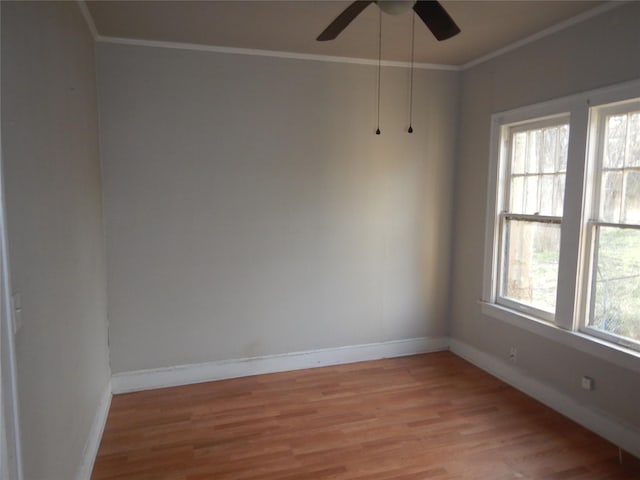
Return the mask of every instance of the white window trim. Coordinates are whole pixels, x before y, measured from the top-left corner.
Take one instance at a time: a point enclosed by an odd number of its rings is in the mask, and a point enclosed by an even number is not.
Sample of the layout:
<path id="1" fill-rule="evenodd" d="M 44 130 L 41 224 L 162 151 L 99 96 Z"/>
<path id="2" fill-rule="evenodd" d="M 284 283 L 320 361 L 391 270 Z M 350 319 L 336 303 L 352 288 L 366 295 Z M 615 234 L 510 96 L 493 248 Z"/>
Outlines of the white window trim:
<path id="1" fill-rule="evenodd" d="M 587 161 L 587 152 L 594 152 L 592 146 L 596 139 L 595 132 L 590 132 L 590 108 L 640 97 L 640 80 L 561 98 L 492 115 L 491 120 L 490 152 L 486 217 L 484 270 L 482 297 L 480 303 L 482 313 L 486 315 L 639 373 L 640 369 L 640 352 L 584 332 L 577 319 L 583 317 L 585 312 L 585 285 L 578 283 L 580 278 L 584 278 L 583 269 L 588 268 L 586 261 L 589 218 L 594 200 L 591 189 L 586 188 L 586 168 L 593 165 L 594 161 Z M 503 194 L 500 187 L 504 184 L 505 169 L 499 169 L 499 162 L 504 153 L 503 130 L 515 124 L 569 114 L 570 130 L 559 263 L 558 293 L 554 323 L 535 318 L 524 311 L 496 304 L 496 286 L 500 245 L 497 207 Z"/>

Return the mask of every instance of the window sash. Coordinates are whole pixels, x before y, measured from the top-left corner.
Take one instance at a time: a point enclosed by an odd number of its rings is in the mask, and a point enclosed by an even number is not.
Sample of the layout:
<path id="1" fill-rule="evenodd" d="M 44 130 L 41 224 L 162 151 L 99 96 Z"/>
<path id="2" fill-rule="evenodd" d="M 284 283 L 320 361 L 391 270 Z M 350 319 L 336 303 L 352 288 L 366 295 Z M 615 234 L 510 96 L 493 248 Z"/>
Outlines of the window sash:
<path id="1" fill-rule="evenodd" d="M 510 220 L 543 224 L 551 224 L 561 226 L 562 221 L 562 217 L 556 216 L 548 216 L 529 214 L 516 214 L 508 212 L 501 212 L 499 219 L 499 225 L 500 237 L 498 278 L 496 284 L 495 300 L 497 304 L 519 311 L 523 313 L 548 322 L 554 322 L 555 314 L 538 308 L 531 304 L 525 303 L 504 295 L 506 276 L 507 269 L 505 264 L 507 257 L 506 251 L 508 247 L 506 224 Z"/>
<path id="2" fill-rule="evenodd" d="M 528 221 L 537 223 L 558 224 L 562 223 L 562 216 L 553 216 L 533 214 L 520 214 L 512 213 L 505 211 L 500 214 L 501 218 L 508 220 L 515 220 Z"/>
<path id="3" fill-rule="evenodd" d="M 589 108 L 593 133 L 593 137 L 590 149 L 591 176 L 593 180 L 590 186 L 592 190 L 589 218 L 601 221 L 603 205 L 602 198 L 602 185 L 604 172 L 620 172 L 622 176 L 622 186 L 620 209 L 621 215 L 626 201 L 625 194 L 628 172 L 640 172 L 640 166 L 604 167 L 604 157 L 606 140 L 607 118 L 613 116 L 626 114 L 640 110 L 640 99 L 633 99 L 596 106 Z M 612 224 L 632 224 L 621 220 L 620 222 L 608 222 Z"/>
<path id="4" fill-rule="evenodd" d="M 629 230 L 640 231 L 640 224 L 626 224 L 591 220 L 587 222 L 587 243 L 589 247 L 587 254 L 587 266 L 583 280 L 585 292 L 583 302 L 584 303 L 582 311 L 578 324 L 578 331 L 622 346 L 636 350 L 640 350 L 640 341 L 592 327 L 589 323 L 592 321 L 595 308 L 597 282 L 595 278 L 595 269 L 598 264 L 599 246 L 598 228 L 613 228 L 623 230 Z"/>

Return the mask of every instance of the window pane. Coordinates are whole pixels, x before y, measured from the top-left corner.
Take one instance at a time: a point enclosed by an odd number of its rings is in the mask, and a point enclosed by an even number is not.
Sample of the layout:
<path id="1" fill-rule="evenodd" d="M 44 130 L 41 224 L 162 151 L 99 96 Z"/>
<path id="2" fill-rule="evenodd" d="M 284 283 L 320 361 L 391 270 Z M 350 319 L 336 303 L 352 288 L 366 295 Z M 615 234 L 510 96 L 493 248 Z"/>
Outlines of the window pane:
<path id="1" fill-rule="evenodd" d="M 605 168 L 622 168 L 624 165 L 624 159 L 626 139 L 627 115 L 616 115 L 607 117 L 603 166 Z"/>
<path id="2" fill-rule="evenodd" d="M 626 173 L 625 201 L 624 204 L 624 221 L 627 223 L 640 224 L 640 171 L 630 171 Z"/>
<path id="3" fill-rule="evenodd" d="M 558 129 L 556 128 L 549 128 L 544 130 L 543 135 L 543 147 L 542 170 L 544 172 L 556 172 L 557 145 Z"/>
<path id="4" fill-rule="evenodd" d="M 527 176 L 525 182 L 525 200 L 524 211 L 521 213 L 531 214 L 535 214 L 538 210 L 538 176 Z"/>
<path id="5" fill-rule="evenodd" d="M 558 139 L 559 143 L 558 152 L 558 171 L 562 172 L 566 172 L 567 164 L 568 149 L 569 131 L 569 125 L 564 125 L 559 127 L 558 126 L 559 135 Z"/>
<path id="6" fill-rule="evenodd" d="M 526 171 L 528 173 L 537 173 L 541 171 L 541 148 L 542 130 L 532 130 L 528 132 Z"/>
<path id="7" fill-rule="evenodd" d="M 506 219 L 505 224 L 505 252 L 502 289 L 501 296 L 526 304 L 550 313 L 555 313 L 556 295 L 560 238 L 560 225 Z"/>
<path id="8" fill-rule="evenodd" d="M 565 174 L 555 175 L 554 182 L 554 188 L 553 209 L 551 215 L 558 216 L 563 216 L 564 189 L 565 181 Z"/>
<path id="9" fill-rule="evenodd" d="M 620 214 L 622 187 L 622 182 L 623 176 L 621 171 L 614 171 L 612 172 L 604 172 L 602 182 L 601 205 L 601 220 L 608 222 L 618 222 L 620 218 Z"/>
<path id="10" fill-rule="evenodd" d="M 516 213 L 523 213 L 524 186 L 524 176 L 512 177 L 510 196 L 511 198 L 510 207 L 510 211 Z"/>
<path id="11" fill-rule="evenodd" d="M 592 327 L 610 333 L 635 340 L 640 342 L 640 231 L 636 230 L 605 227 L 599 227 L 598 235 L 596 258 L 593 275 L 595 283 L 592 313 L 588 324 Z"/>
<path id="12" fill-rule="evenodd" d="M 539 213 L 542 215 L 553 215 L 554 187 L 554 175 L 544 175 L 540 177 L 540 206 Z"/>
<path id="13" fill-rule="evenodd" d="M 635 167 L 640 167 L 640 111 L 630 115 L 629 126 L 629 146 L 628 155 L 626 161 L 626 166 Z"/>
<path id="14" fill-rule="evenodd" d="M 521 174 L 525 172 L 526 145 L 527 137 L 527 132 L 522 132 L 520 133 L 516 133 L 513 137 L 512 167 L 511 168 L 513 174 Z"/>

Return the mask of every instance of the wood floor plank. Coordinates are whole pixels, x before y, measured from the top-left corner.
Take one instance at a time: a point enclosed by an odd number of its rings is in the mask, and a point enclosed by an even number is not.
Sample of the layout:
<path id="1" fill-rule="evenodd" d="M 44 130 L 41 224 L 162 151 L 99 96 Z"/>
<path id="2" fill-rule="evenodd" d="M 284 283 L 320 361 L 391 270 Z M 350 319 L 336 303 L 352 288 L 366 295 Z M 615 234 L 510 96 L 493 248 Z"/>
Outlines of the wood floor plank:
<path id="1" fill-rule="evenodd" d="M 625 453 L 623 465 L 618 461 L 619 451 L 615 446 L 447 351 L 416 356 L 265 375 L 119 395 L 114 397 L 91 480 L 291 480 L 295 479 L 372 480 L 480 479 L 503 480 L 640 480 L 640 461 Z"/>

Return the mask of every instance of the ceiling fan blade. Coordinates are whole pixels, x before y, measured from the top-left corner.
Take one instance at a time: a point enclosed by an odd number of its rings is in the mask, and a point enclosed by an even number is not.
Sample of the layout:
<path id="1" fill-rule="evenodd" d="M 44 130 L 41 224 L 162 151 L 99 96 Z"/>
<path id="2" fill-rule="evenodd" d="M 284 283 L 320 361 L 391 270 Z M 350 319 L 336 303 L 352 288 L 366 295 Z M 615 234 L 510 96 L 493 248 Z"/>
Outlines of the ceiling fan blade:
<path id="1" fill-rule="evenodd" d="M 437 40 L 442 41 L 452 37 L 460 33 L 460 29 L 439 2 L 434 0 L 418 0 L 413 8 L 416 13 L 426 25 L 436 38 Z"/>
<path id="2" fill-rule="evenodd" d="M 372 0 L 357 0 L 347 7 L 317 38 L 317 41 L 322 41 L 333 40 L 369 5 L 375 2 Z"/>

